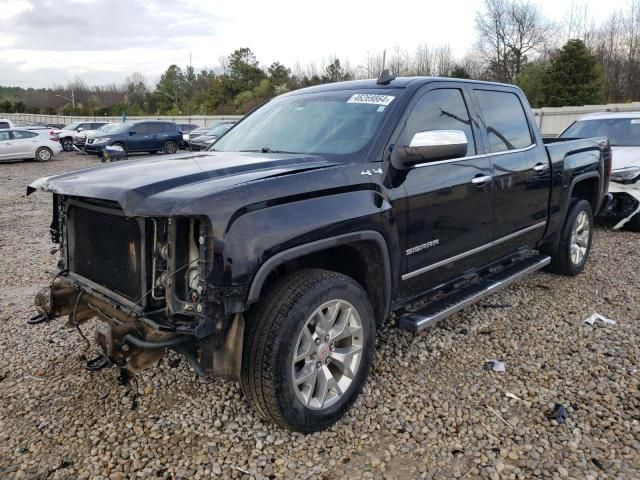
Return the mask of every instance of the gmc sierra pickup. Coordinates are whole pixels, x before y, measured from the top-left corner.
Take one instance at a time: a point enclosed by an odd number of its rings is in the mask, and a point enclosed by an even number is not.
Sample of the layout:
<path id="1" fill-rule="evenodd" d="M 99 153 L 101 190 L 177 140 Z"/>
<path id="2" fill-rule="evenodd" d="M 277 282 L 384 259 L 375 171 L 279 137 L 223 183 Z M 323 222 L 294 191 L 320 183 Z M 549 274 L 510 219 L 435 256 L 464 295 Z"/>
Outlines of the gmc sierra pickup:
<path id="1" fill-rule="evenodd" d="M 376 330 L 393 311 L 399 327 L 416 333 L 523 276 L 544 267 L 561 274 L 576 275 L 585 267 L 591 247 L 594 215 L 606 204 L 611 157 L 607 138 L 558 141 L 544 146 L 524 94 L 514 86 L 463 80 L 431 78 L 395 78 L 386 71 L 376 80 L 336 83 L 299 90 L 277 97 L 246 116 L 207 151 L 122 162 L 39 179 L 29 186 L 28 193 L 41 189 L 53 193 L 51 233 L 60 255 L 51 283 L 36 295 L 34 324 L 67 315 L 72 328 L 96 316 L 101 321 L 95 335 L 107 363 L 136 372 L 157 362 L 169 348 L 182 353 L 199 376 L 238 378 L 248 401 L 264 418 L 303 432 L 313 432 L 335 423 L 359 396 L 374 355 Z M 426 306 L 417 313 L 404 310 L 420 298 Z"/>

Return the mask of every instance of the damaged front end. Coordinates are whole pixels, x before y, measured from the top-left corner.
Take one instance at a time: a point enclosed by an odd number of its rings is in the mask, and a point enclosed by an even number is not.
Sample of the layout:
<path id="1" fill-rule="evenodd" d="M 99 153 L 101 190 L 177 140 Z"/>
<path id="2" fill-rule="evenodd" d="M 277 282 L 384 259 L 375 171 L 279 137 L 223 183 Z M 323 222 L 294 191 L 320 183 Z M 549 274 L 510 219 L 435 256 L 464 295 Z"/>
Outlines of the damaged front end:
<path id="1" fill-rule="evenodd" d="M 111 363 L 135 373 L 154 364 L 170 349 L 182 353 L 199 376 L 239 378 L 244 322 L 241 313 L 230 313 L 211 284 L 207 282 L 214 265 L 214 238 L 209 220 L 205 217 L 127 217 L 116 202 L 105 201 L 54 194 L 53 203 L 52 240 L 59 245 L 58 268 L 49 285 L 36 293 L 35 304 L 38 314 L 30 324 L 68 316 L 68 326 L 76 328 L 94 317 L 102 321 L 95 333 L 97 343 Z"/>
<path id="2" fill-rule="evenodd" d="M 605 215 L 612 218 L 617 222 L 613 228 L 618 229 L 622 228 L 634 218 L 640 215 L 640 166 L 629 166 L 627 167 L 613 171 L 610 178 L 609 191 L 613 196 L 613 200 L 609 209 Z M 637 220 L 636 223 L 640 224 Z"/>

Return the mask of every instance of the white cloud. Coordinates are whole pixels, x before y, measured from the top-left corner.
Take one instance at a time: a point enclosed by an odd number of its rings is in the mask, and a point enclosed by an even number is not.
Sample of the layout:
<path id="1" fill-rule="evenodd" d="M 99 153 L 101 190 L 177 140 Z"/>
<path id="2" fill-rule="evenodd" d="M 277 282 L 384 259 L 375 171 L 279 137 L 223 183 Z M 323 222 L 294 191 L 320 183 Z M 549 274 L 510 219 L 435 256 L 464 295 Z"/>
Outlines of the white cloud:
<path id="1" fill-rule="evenodd" d="M 216 66 L 220 56 L 225 56 L 240 47 L 250 47 L 264 66 L 278 60 L 291 68 L 297 62 L 304 66 L 314 61 L 318 66 L 332 54 L 349 61 L 352 67 L 363 63 L 368 52 L 374 53 L 400 46 L 412 53 L 417 46 L 424 43 L 434 46 L 449 44 L 456 55 L 461 56 L 472 46 L 474 39 L 474 12 L 482 6 L 481 0 L 448 0 L 444 2 L 427 2 L 423 0 L 406 0 L 402 2 L 326 0 L 318 4 L 291 0 L 264 2 L 244 0 L 226 1 L 170 0 L 3 0 L 0 21 L 0 83 L 39 87 L 69 81 L 78 75 L 91 83 L 108 83 L 122 80 L 131 72 L 140 71 L 153 81 L 172 63 L 186 65 L 191 51 L 195 68 Z M 590 12 L 597 19 L 605 19 L 614 8 L 624 8 L 627 0 L 587 1 Z M 535 3 L 551 18 L 561 20 L 573 0 L 539 0 Z"/>

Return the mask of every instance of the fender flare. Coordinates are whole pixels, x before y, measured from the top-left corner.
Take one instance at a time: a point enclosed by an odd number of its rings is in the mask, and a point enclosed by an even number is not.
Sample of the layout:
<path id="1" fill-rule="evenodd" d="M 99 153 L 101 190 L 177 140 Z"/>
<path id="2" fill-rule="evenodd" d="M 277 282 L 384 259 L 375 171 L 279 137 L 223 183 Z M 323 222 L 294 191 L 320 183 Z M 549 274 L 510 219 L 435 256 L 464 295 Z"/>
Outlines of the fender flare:
<path id="1" fill-rule="evenodd" d="M 263 286 L 268 276 L 276 267 L 293 259 L 312 253 L 338 246 L 361 241 L 371 241 L 378 245 L 383 261 L 383 270 L 384 286 L 385 308 L 386 313 L 390 312 L 392 281 L 390 259 L 386 241 L 382 234 L 376 231 L 370 230 L 365 230 L 327 238 L 296 246 L 278 253 L 269 258 L 260 266 L 255 275 L 249 289 L 247 300 L 247 305 L 258 301 Z"/>
<path id="2" fill-rule="evenodd" d="M 563 226 L 566 219 L 566 216 L 571 203 L 572 196 L 575 185 L 580 182 L 592 178 L 600 178 L 600 173 L 592 171 L 577 176 L 572 179 L 570 184 L 567 190 L 567 195 L 566 202 L 563 209 L 562 224 Z M 600 206 L 600 193 L 599 188 L 596 193 L 598 198 L 593 199 L 596 203 L 593 213 L 594 217 L 597 213 L 596 211 Z"/>

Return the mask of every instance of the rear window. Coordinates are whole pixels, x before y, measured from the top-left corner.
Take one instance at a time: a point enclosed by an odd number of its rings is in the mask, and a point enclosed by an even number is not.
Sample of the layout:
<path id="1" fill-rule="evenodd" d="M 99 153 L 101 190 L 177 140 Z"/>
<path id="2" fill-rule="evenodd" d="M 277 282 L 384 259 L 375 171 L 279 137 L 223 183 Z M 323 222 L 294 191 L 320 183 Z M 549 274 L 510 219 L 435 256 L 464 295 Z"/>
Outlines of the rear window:
<path id="1" fill-rule="evenodd" d="M 510 92 L 482 90 L 475 90 L 476 96 L 486 125 L 486 129 L 489 142 L 489 149 L 493 153 L 524 148 L 529 146 L 533 143 L 530 129 L 524 109 L 517 95 Z"/>
<path id="2" fill-rule="evenodd" d="M 617 119 L 612 118 L 610 119 L 599 119 L 578 121 L 574 123 L 559 136 L 562 138 L 577 138 L 600 137 L 607 137 L 612 146 L 640 146 L 640 118 L 634 119 L 635 118 Z"/>

